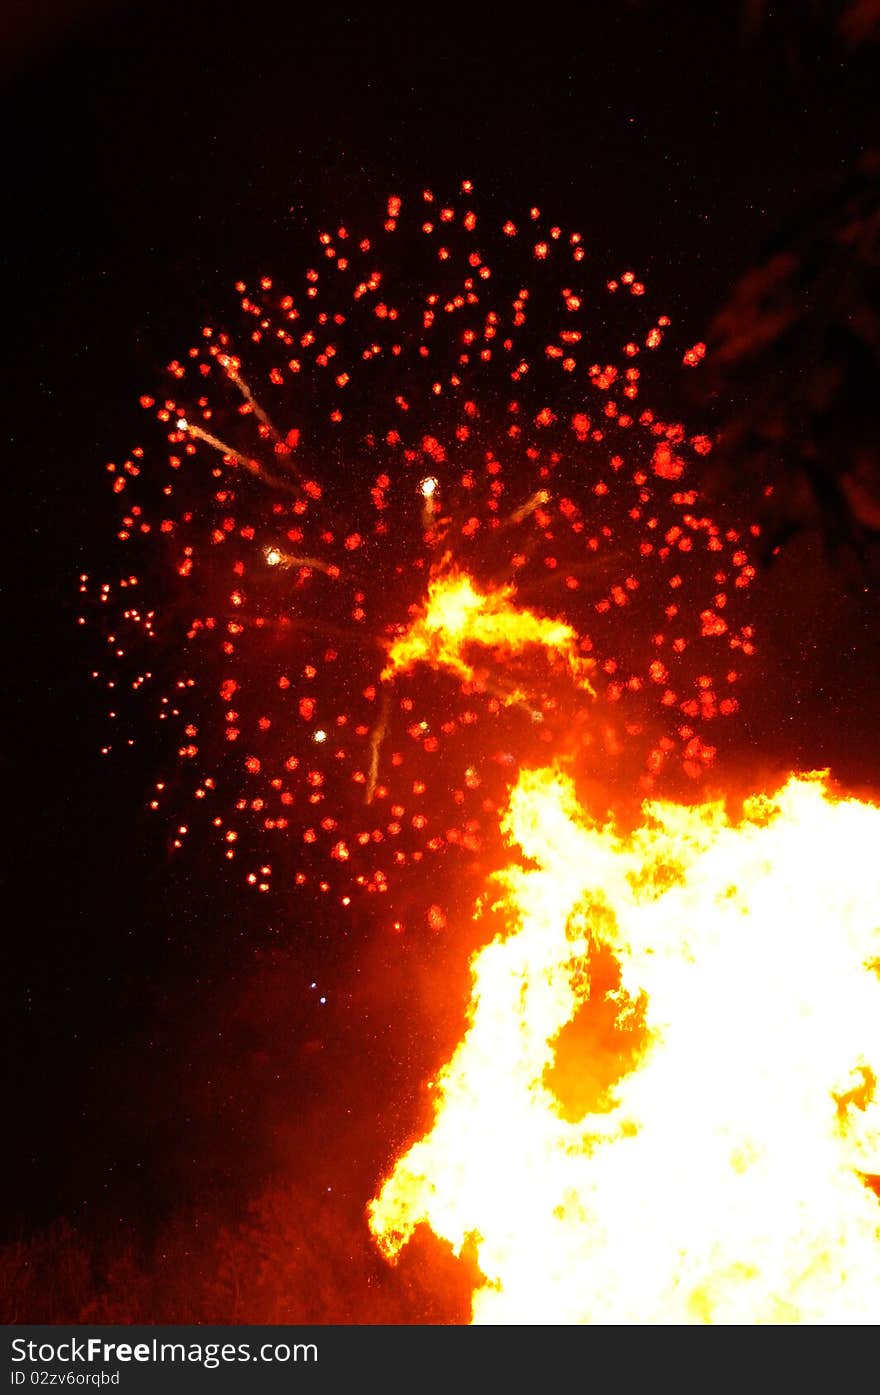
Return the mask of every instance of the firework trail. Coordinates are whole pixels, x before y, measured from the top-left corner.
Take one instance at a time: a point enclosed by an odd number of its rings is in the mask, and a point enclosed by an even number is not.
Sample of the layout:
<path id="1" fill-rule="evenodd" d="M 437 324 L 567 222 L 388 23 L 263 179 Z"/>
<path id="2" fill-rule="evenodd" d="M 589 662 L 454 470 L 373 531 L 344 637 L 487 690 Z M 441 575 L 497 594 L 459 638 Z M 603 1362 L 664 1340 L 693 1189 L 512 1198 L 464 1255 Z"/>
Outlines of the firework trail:
<path id="1" fill-rule="evenodd" d="M 704 346 L 674 345 L 672 328 L 632 270 L 610 277 L 595 267 L 582 234 L 552 224 L 533 206 L 512 222 L 480 211 L 467 181 L 447 203 L 427 190 L 406 204 L 393 196 L 367 236 L 343 226 L 319 234 L 313 264 L 292 283 L 237 284 L 241 314 L 236 332 L 208 324 L 190 351 L 171 364 L 164 396 L 141 398 L 165 439 L 106 467 L 119 501 L 120 575 L 110 584 L 83 575 L 80 588 L 101 618 L 107 649 L 95 677 L 112 687 L 116 747 L 132 741 L 156 718 L 168 733 L 167 763 L 149 796 L 151 808 L 168 813 L 175 848 L 201 819 L 228 858 L 261 892 L 301 885 L 348 902 L 360 890 L 392 894 L 409 879 L 477 866 L 498 845 L 498 817 L 520 768 L 554 759 L 572 772 L 646 792 L 682 774 L 697 780 L 715 759 L 714 725 L 737 709 L 736 684 L 754 639 L 742 601 L 753 574 L 745 535 L 710 518 L 692 477 L 712 444 L 649 404 L 654 376 L 700 360 Z M 432 915 L 442 925 L 444 896 L 433 894 Z"/>

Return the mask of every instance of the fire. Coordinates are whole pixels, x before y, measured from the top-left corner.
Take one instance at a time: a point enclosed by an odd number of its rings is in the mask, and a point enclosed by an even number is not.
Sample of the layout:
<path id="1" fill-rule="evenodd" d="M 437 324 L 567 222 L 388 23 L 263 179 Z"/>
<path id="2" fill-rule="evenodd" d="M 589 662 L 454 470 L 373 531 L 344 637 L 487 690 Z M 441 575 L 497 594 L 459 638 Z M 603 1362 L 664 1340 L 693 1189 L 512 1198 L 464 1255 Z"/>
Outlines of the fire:
<path id="1" fill-rule="evenodd" d="M 880 865 L 880 807 L 830 794 L 824 774 L 793 777 L 772 796 L 752 796 L 737 821 L 719 804 L 646 803 L 643 826 L 627 835 L 589 819 L 563 775 L 542 769 L 521 774 L 505 816 L 505 835 L 524 855 L 495 878 L 509 929 L 475 955 L 468 1031 L 435 1082 L 434 1126 L 399 1160 L 370 1207 L 370 1228 L 392 1261 L 422 1222 L 460 1253 L 467 1245 L 483 1276 L 472 1301 L 474 1323 L 708 1323 L 874 1322 L 880 1307 L 880 1209 L 868 1182 L 880 1172 L 880 979 Z M 572 1064 L 571 1041 L 592 1043 Z"/>
<path id="2" fill-rule="evenodd" d="M 498 659 L 508 661 L 536 648 L 543 648 L 551 662 L 565 666 L 578 687 L 594 696 L 588 675 L 594 664 L 579 653 L 579 638 L 573 627 L 563 621 L 551 619 L 515 605 L 515 589 L 509 585 L 481 590 L 469 576 L 455 573 L 436 577 L 429 585 L 428 600 L 406 631 L 391 644 L 382 678 L 384 682 L 422 662 L 451 671 L 466 684 L 480 683 L 480 674 L 468 657 L 475 648 L 493 652 Z M 499 694 L 506 705 L 526 701 L 526 693 L 517 684 L 511 685 L 505 680 L 504 692 Z"/>

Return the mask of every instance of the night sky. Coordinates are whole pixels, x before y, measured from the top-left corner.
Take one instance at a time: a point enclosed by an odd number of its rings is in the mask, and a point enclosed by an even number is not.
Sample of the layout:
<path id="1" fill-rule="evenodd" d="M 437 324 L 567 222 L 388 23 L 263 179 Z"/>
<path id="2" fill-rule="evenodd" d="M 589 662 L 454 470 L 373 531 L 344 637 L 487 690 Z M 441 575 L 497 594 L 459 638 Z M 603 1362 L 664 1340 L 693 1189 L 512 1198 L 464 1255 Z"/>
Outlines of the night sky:
<path id="1" fill-rule="evenodd" d="M 514 10 L 312 6 L 117 3 L 11 14 L 3 47 L 5 398 L 5 780 L 8 829 L 2 976 L 9 1076 L 3 1240 L 25 1239 L 59 1217 L 100 1236 L 121 1224 L 148 1238 L 181 1205 L 239 1214 L 268 1177 L 286 1177 L 355 1216 L 396 1148 L 424 1116 L 420 1083 L 458 1039 L 466 983 L 467 936 L 387 944 L 364 911 L 342 938 L 325 906 L 264 904 L 194 850 L 176 862 L 143 806 L 152 770 L 150 744 L 118 761 L 102 761 L 103 706 L 87 682 L 92 653 L 75 624 L 79 571 L 101 572 L 116 514 L 101 466 L 145 434 L 138 402 L 207 314 L 223 318 L 235 279 L 304 263 L 302 250 L 323 219 L 372 212 L 391 193 L 470 180 L 500 209 L 526 193 L 587 233 L 597 254 L 635 267 L 699 340 L 737 282 L 814 192 L 849 170 L 869 145 L 876 47 L 848 44 L 835 28 L 835 7 L 645 4 L 582 5 L 576 22 L 550 7 Z M 880 789 L 876 590 L 839 572 L 815 533 L 799 537 L 758 580 L 762 685 L 742 715 L 732 759 L 736 774 L 828 765 L 850 789 Z"/>

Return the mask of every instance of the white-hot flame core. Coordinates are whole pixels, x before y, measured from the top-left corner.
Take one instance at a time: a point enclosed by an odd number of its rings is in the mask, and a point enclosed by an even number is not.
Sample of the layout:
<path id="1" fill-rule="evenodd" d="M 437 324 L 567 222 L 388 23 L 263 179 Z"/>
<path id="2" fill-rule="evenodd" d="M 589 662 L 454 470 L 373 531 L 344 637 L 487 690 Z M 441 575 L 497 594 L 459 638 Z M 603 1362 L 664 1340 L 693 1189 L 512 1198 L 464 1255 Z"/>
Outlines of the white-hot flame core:
<path id="1" fill-rule="evenodd" d="M 647 804 L 645 825 L 627 838 L 586 818 L 567 779 L 551 771 L 524 772 L 511 798 L 504 830 L 529 860 L 498 875 L 512 928 L 475 955 L 468 1031 L 437 1081 L 433 1129 L 401 1158 L 370 1208 L 370 1227 L 392 1259 L 423 1221 L 458 1252 L 470 1240 L 485 1282 L 474 1293 L 473 1320 L 479 1323 L 875 1323 L 880 1312 L 880 1204 L 863 1177 L 880 1173 L 880 1110 L 875 1091 L 880 1065 L 880 808 L 852 799 L 834 799 L 820 775 L 793 777 L 776 795 L 750 798 L 736 824 L 718 805 Z M 614 955 L 620 970 L 618 1017 L 644 1016 L 638 1051 L 592 1112 L 571 1123 L 547 1082 L 559 1034 L 590 996 L 590 953 L 600 946 Z"/>

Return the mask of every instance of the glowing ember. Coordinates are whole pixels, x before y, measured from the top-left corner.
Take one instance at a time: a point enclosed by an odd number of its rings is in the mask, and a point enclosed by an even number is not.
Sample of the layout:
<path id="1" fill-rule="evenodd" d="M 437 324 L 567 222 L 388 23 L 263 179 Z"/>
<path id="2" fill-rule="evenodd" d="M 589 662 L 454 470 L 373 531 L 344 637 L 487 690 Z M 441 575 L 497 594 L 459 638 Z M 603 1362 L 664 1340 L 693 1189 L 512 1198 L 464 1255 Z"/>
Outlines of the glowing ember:
<path id="1" fill-rule="evenodd" d="M 737 823 L 718 805 L 646 804 L 644 825 L 629 837 L 589 821 L 565 778 L 543 769 L 521 775 L 505 818 L 506 832 L 527 858 L 497 876 L 511 929 L 474 956 L 469 1029 L 437 1081 L 433 1129 L 401 1158 L 370 1209 L 371 1228 L 391 1259 L 424 1221 L 459 1252 L 469 1242 L 485 1280 L 474 1294 L 473 1321 L 483 1323 L 875 1322 L 880 1306 L 880 1209 L 865 1179 L 880 1172 L 880 980 L 880 863 L 880 807 L 832 797 L 820 776 L 793 778 L 772 797 L 749 798 Z"/>
<path id="2" fill-rule="evenodd" d="M 190 351 L 170 364 L 167 387 L 141 404 L 159 422 L 160 442 L 106 466 L 118 504 L 119 571 L 113 583 L 81 577 L 80 588 L 103 630 L 107 661 L 89 666 L 112 695 L 113 748 L 125 750 L 157 720 L 167 737 L 162 770 L 147 803 L 168 817 L 174 849 L 198 822 L 255 889 L 309 887 L 386 893 L 429 861 L 491 852 L 516 769 L 555 756 L 614 785 L 652 790 L 670 775 L 700 779 L 716 756 L 715 728 L 738 707 L 736 688 L 755 641 L 743 602 L 754 573 L 747 547 L 755 531 L 718 523 L 688 476 L 712 443 L 661 412 L 664 340 L 677 374 L 686 346 L 632 270 L 612 277 L 592 263 L 582 237 L 527 207 L 518 221 L 477 213 L 467 180 L 453 200 L 391 198 L 367 236 L 342 224 L 319 235 L 312 265 L 288 289 L 267 276 L 237 285 L 241 314 L 237 331 L 206 325 Z"/>

